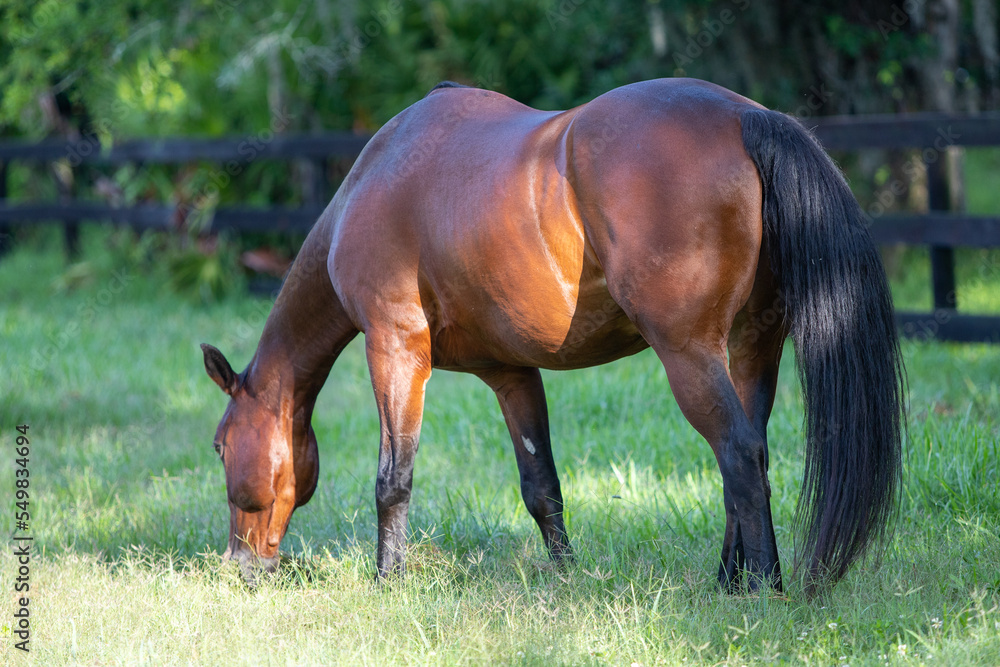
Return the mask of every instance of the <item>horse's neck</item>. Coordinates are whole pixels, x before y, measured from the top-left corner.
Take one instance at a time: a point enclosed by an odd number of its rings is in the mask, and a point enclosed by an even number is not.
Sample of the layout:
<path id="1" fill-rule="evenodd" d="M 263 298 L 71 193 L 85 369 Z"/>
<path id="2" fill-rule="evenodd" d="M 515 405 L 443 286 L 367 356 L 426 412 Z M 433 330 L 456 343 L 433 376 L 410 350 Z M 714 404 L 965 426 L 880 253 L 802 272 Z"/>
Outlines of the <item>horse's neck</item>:
<path id="1" fill-rule="evenodd" d="M 283 398 L 293 398 L 296 413 L 304 408 L 310 413 L 316 397 L 325 382 L 338 351 L 333 322 L 336 299 L 327 270 L 327 259 L 330 237 L 328 226 L 321 223 L 309 234 L 285 280 L 265 325 L 250 371 L 253 383 L 265 385 Z"/>

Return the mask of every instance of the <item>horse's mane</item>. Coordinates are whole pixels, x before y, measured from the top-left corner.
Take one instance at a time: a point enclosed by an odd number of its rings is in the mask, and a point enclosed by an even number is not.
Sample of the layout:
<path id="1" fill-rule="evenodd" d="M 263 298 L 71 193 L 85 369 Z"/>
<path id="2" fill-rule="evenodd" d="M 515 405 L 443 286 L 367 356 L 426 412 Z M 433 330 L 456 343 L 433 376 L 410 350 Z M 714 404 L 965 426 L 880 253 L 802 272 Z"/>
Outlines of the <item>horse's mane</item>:
<path id="1" fill-rule="evenodd" d="M 435 91 L 440 89 L 451 88 L 470 88 L 470 86 L 447 80 L 445 80 L 435 85 L 427 94 L 428 96 Z"/>

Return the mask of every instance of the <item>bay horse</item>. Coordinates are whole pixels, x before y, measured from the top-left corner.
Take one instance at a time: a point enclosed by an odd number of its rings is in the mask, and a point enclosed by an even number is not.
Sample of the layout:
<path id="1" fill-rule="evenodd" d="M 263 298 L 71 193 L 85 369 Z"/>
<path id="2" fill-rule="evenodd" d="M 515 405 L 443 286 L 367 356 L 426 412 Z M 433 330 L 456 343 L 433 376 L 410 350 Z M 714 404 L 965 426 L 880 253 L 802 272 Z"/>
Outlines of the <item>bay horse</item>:
<path id="1" fill-rule="evenodd" d="M 839 170 L 801 123 L 714 84 L 690 79 L 658 79 L 620 87 L 569 111 L 537 111 L 498 93 L 445 82 L 392 119 L 371 139 L 305 241 L 278 294 L 249 367 L 237 375 L 219 349 L 203 344 L 205 370 L 231 399 L 213 440 L 225 467 L 230 519 L 226 557 L 240 561 L 245 577 L 273 568 L 293 510 L 311 500 L 318 477 L 317 441 L 310 421 L 318 394 L 341 350 L 362 331 L 381 427 L 375 494 L 377 510 L 377 579 L 404 571 L 407 519 L 427 381 L 434 367 L 474 374 L 494 390 L 512 439 L 524 503 L 537 524 L 551 558 L 565 562 L 572 554 L 551 446 L 546 401 L 539 369 L 589 368 L 653 347 L 684 416 L 710 444 L 722 474 L 726 523 L 717 579 L 730 592 L 782 584 L 770 502 L 766 427 L 773 404 L 783 342 L 793 338 L 805 405 L 805 471 L 797 515 L 807 592 L 834 583 L 887 532 L 899 489 L 904 376 L 887 278 L 864 214 Z"/>

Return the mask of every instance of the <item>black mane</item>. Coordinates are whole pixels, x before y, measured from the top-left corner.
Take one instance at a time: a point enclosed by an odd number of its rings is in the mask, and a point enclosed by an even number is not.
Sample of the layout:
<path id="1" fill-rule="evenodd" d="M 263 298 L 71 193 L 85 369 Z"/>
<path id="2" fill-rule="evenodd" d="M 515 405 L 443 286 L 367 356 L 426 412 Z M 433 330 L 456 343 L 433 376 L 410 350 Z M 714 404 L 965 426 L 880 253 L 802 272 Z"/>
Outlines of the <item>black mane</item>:
<path id="1" fill-rule="evenodd" d="M 437 84 L 427 93 L 428 95 L 433 92 L 439 89 L 450 88 L 471 88 L 469 86 L 451 81 L 446 80 Z"/>

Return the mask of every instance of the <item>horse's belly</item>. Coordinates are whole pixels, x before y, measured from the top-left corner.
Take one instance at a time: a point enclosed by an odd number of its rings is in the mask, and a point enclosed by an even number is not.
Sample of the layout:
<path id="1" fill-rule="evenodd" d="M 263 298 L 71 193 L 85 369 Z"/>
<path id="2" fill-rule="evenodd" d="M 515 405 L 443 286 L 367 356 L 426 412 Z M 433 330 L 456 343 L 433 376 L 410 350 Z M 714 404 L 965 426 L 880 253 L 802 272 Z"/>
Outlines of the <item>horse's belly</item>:
<path id="1" fill-rule="evenodd" d="M 501 364 L 545 368 L 554 370 L 580 368 L 602 364 L 640 351 L 648 346 L 636 328 L 610 296 L 605 291 L 603 295 L 588 294 L 578 301 L 574 310 L 565 310 L 551 303 L 547 304 L 526 300 L 514 307 L 508 301 L 503 308 L 495 302 L 480 303 L 481 307 L 466 312 L 476 312 L 477 318 L 442 318 L 437 327 L 432 327 L 432 358 L 434 366 L 454 370 L 476 370 Z"/>
<path id="2" fill-rule="evenodd" d="M 634 354 L 649 346 L 635 326 L 613 300 L 609 297 L 597 308 L 579 308 L 573 316 L 570 327 L 559 349 L 539 363 L 540 367 L 552 369 L 565 369 L 580 368 L 603 364 L 628 355 Z"/>

